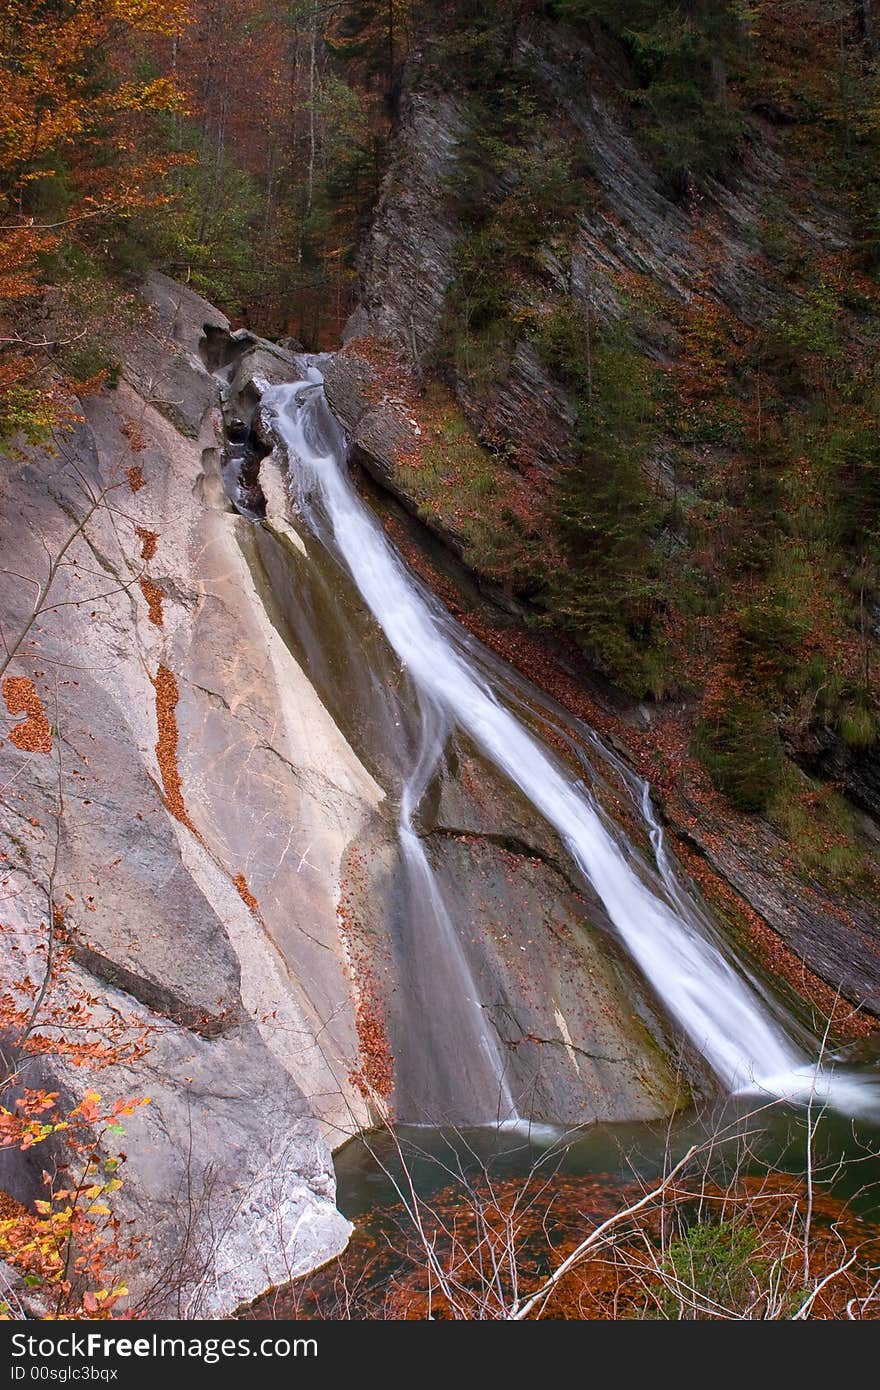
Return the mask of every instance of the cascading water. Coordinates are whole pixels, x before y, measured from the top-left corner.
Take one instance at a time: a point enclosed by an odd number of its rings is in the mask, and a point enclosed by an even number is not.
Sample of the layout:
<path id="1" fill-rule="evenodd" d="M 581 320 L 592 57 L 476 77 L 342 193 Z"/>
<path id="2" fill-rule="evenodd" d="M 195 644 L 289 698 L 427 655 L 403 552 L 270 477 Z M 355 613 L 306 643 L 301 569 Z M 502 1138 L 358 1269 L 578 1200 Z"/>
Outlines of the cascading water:
<path id="1" fill-rule="evenodd" d="M 591 793 L 497 696 L 491 678 L 473 657 L 473 642 L 448 613 L 416 583 L 351 484 L 346 467 L 346 440 L 324 399 L 319 369 L 307 364 L 305 381 L 269 389 L 262 398 L 266 417 L 289 458 L 292 495 L 300 513 L 315 535 L 336 552 L 411 680 L 422 709 L 422 745 L 402 798 L 399 831 L 403 857 L 424 912 L 417 962 L 410 962 L 413 988 L 423 995 L 433 986 L 446 1011 L 453 1008 L 461 1058 L 460 1075 L 453 1081 L 481 1099 L 473 1119 L 485 1122 L 516 1118 L 495 1033 L 487 1022 L 465 956 L 412 823 L 412 815 L 438 761 L 449 729 L 462 728 L 491 763 L 514 783 L 563 840 L 577 866 L 595 890 L 626 947 L 662 1003 L 730 1092 L 754 1090 L 802 1102 L 815 1097 L 854 1114 L 877 1105 L 872 1087 L 861 1079 L 812 1066 L 750 979 L 727 956 L 719 938 L 679 886 L 667 858 L 645 785 L 640 783 L 642 810 L 651 836 L 664 891 L 655 891 L 638 873 L 607 826 Z M 430 1030 L 428 999 L 420 1000 Z M 422 1044 L 430 1054 L 430 1036 Z"/>
<path id="2" fill-rule="evenodd" d="M 421 842 L 413 827 L 413 817 L 444 746 L 450 723 L 438 707 L 428 700 L 423 707 L 420 755 L 403 789 L 398 828 L 403 861 L 410 883 L 409 901 L 420 905 L 413 917 L 410 955 L 403 963 L 403 980 L 421 1044 L 416 1053 L 405 1061 L 410 1095 L 430 1095 L 435 1116 L 468 1113 L 480 1123 L 516 1119 L 516 1107 L 510 1091 L 496 1035 L 486 1020 L 471 970 Z M 452 1071 L 439 1069 L 438 1060 L 443 1054 L 442 1038 L 434 1036 L 439 1011 L 431 1004 L 443 1000 L 443 1033 L 458 1040 L 456 1063 Z M 419 1075 L 426 1065 L 433 1072 L 429 1079 Z"/>

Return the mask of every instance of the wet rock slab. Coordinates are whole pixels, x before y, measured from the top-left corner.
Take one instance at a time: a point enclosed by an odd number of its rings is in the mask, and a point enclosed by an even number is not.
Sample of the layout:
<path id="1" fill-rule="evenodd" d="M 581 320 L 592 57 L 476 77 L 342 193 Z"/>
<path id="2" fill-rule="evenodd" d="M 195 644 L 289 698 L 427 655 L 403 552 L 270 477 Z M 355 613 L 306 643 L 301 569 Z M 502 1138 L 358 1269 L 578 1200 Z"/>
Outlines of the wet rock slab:
<path id="1" fill-rule="evenodd" d="M 55 582 L 52 609 L 35 628 L 15 670 L 32 678 L 54 726 L 52 753 L 23 752 L 3 732 L 0 778 L 7 789 L 0 825 L 8 892 L 0 947 L 6 979 L 19 977 L 24 959 L 38 978 L 49 878 L 55 853 L 60 755 L 63 798 L 55 887 L 72 952 L 62 1004 L 86 993 L 96 1022 L 120 1020 L 149 1043 L 143 1056 L 96 1072 L 55 1059 L 33 1064 L 27 1082 L 57 1088 L 72 1104 L 90 1085 L 108 1098 L 151 1097 L 126 1123 L 124 1185 L 114 1200 L 120 1218 L 148 1240 L 148 1255 L 127 1273 L 133 1299 L 155 1314 L 223 1316 L 270 1284 L 327 1259 L 344 1245 L 350 1227 L 335 1209 L 331 1147 L 364 1122 L 366 1107 L 348 1080 L 358 1049 L 346 962 L 337 935 L 336 900 L 340 857 L 382 794 L 341 736 L 265 611 L 245 554 L 253 526 L 225 505 L 219 473 L 219 389 L 197 352 L 206 321 L 224 329 L 225 319 L 189 293 L 169 290 L 150 332 L 132 349 L 119 390 L 88 399 L 60 457 L 29 448 L 5 460 L 1 523 L 5 567 L 38 578 L 89 505 L 83 488 L 113 487 L 114 512 L 100 506 Z M 8 637 L 26 623 L 33 588 L 7 573 L 0 580 L 0 620 Z M 1 1182 L 13 1195 L 34 1196 L 41 1171 L 7 1152 Z M 171 674 L 176 697 L 161 729 L 156 684 L 162 669 Z M 169 407 L 173 380 L 187 391 Z"/>

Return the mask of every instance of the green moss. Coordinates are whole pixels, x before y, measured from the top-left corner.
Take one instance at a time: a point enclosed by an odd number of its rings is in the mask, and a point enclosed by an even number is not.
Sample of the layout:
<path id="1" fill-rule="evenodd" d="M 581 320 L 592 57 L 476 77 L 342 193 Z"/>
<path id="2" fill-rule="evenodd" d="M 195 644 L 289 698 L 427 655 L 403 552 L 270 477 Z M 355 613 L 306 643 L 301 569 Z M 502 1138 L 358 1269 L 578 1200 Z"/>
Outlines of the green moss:
<path id="1" fill-rule="evenodd" d="M 826 786 L 807 777 L 789 762 L 780 783 L 766 803 L 766 816 L 785 836 L 792 850 L 796 867 L 808 878 L 816 878 L 834 888 L 867 882 L 870 872 L 870 864 L 860 837 L 852 809 L 844 799 Z"/>
<path id="2" fill-rule="evenodd" d="M 417 503 L 421 517 L 460 535 L 465 541 L 464 559 L 470 566 L 501 583 L 516 588 L 536 582 L 543 562 L 541 541 L 532 531 L 532 519 L 515 502 L 509 469 L 490 450 L 481 445 L 455 400 L 440 382 L 429 384 L 420 413 L 424 431 L 418 455 L 396 462 L 396 480 Z"/>
<path id="3" fill-rule="evenodd" d="M 24 863 L 28 865 L 31 863 L 31 857 L 27 846 L 17 837 L 11 834 L 9 838 L 16 852 Z"/>
<path id="4" fill-rule="evenodd" d="M 880 731 L 880 723 L 875 713 L 863 704 L 849 703 L 840 710 L 837 721 L 837 727 L 844 742 L 851 748 L 867 748 L 874 744 Z"/>

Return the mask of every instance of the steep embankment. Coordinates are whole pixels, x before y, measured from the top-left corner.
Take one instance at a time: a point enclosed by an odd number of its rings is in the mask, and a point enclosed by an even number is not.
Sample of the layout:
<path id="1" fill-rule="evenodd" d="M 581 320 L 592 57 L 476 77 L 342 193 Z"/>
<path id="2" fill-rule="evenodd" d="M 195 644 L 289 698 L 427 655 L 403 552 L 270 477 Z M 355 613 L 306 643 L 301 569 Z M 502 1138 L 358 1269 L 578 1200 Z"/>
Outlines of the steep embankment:
<path id="1" fill-rule="evenodd" d="M 4 978 L 40 980 L 45 960 L 47 892 L 58 909 L 63 961 L 36 1027 L 51 1040 L 56 1017 L 67 1041 L 100 1044 L 112 1024 L 145 1041 L 127 1062 L 104 1068 L 68 1065 L 53 1046 L 25 1064 L 21 1080 L 78 1098 L 90 1083 L 107 1098 L 149 1095 L 151 1103 L 127 1123 L 125 1178 L 113 1206 L 145 1243 L 127 1279 L 135 1303 L 174 1315 L 223 1314 L 264 1288 L 339 1251 L 349 1226 L 334 1208 L 335 1184 L 328 1143 L 357 1128 L 367 1112 L 349 1078 L 358 1047 L 346 965 L 336 928 L 336 898 L 343 852 L 382 798 L 381 791 L 350 749 L 267 615 L 247 563 L 251 524 L 235 513 L 221 486 L 218 385 L 198 357 L 204 322 L 226 327 L 223 316 L 185 289 L 157 276 L 148 287 L 158 308 L 119 348 L 127 366 L 119 388 L 82 401 L 80 422 L 51 449 L 25 448 L 4 465 L 2 624 L 7 643 L 24 628 L 49 563 L 73 539 L 34 625 L 10 667 L 48 711 L 52 734 L 38 746 L 15 730 L 3 743 Z M 51 1161 L 45 1144 L 30 1152 L 32 1172 L 18 1154 L 4 1153 L 4 1186 L 20 1199 L 39 1194 L 39 1174 Z"/>
<path id="2" fill-rule="evenodd" d="M 797 113 L 760 95 L 761 62 L 724 101 L 741 123 L 738 153 L 720 178 L 706 173 L 686 191 L 645 152 L 622 92 L 636 81 L 617 45 L 538 19 L 479 38 L 495 89 L 473 64 L 453 73 L 436 38 L 410 66 L 389 168 L 361 256 L 360 302 L 325 381 L 330 403 L 350 431 L 359 463 L 479 578 L 491 605 L 477 609 L 434 570 L 424 572 L 469 613 L 478 634 L 617 741 L 657 789 L 688 864 L 735 933 L 764 966 L 847 1032 L 864 1033 L 880 1005 L 880 924 L 876 909 L 876 746 L 870 734 L 870 669 L 876 650 L 867 561 L 856 543 L 846 549 L 844 512 L 865 484 L 856 464 L 869 444 L 840 440 L 871 400 L 870 351 L 877 338 L 876 284 L 858 268 L 847 206 L 811 164 Z M 548 626 L 550 644 L 516 631 L 516 616 Z"/>

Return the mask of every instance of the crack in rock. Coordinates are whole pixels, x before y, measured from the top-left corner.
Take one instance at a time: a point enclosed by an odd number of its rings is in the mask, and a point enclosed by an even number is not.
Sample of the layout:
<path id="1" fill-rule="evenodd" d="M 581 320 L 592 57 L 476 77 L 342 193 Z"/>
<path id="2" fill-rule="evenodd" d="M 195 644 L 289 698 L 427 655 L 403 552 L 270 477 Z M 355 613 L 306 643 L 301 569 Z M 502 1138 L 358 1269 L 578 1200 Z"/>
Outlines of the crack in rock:
<path id="1" fill-rule="evenodd" d="M 197 1008 L 176 996 L 172 990 L 136 973 L 105 955 L 92 945 L 78 939 L 72 932 L 71 937 L 73 959 L 94 977 L 129 995 L 155 1013 L 207 1040 L 215 1038 L 238 1027 L 243 1017 L 240 999 L 217 1015 Z"/>

